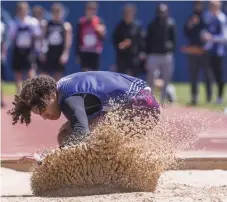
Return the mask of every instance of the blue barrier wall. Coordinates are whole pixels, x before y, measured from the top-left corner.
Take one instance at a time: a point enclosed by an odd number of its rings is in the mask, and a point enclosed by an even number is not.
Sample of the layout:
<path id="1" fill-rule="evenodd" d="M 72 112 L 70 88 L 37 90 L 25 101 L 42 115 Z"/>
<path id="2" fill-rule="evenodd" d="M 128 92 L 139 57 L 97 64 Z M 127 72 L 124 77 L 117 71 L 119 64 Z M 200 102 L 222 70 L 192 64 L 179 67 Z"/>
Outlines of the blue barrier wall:
<path id="1" fill-rule="evenodd" d="M 175 56 L 175 66 L 174 81 L 188 81 L 188 74 L 187 57 L 179 51 L 180 46 L 186 44 L 186 40 L 183 33 L 183 26 L 188 16 L 191 12 L 193 3 L 190 1 L 186 1 L 182 2 L 178 1 L 173 2 L 165 1 L 169 6 L 171 15 L 175 19 L 177 26 L 177 50 Z M 118 2 L 103 1 L 99 3 L 99 15 L 105 20 L 107 27 L 107 35 L 104 46 L 104 51 L 102 55 L 101 64 L 102 70 L 108 70 L 110 66 L 115 63 L 115 53 L 112 44 L 112 33 L 114 28 L 121 18 L 122 14 L 122 8 L 127 2 Z M 139 2 L 132 2 L 137 6 L 138 10 L 138 17 L 143 23 L 146 28 L 147 25 L 154 15 L 154 11 L 156 6 L 159 2 L 151 1 L 152 2 L 144 1 L 146 2 L 141 1 Z M 62 2 L 69 12 L 66 18 L 74 27 L 79 17 L 83 14 L 85 2 L 79 1 L 72 2 L 71 0 Z M 66 70 L 66 75 L 80 70 L 80 67 L 75 63 L 74 50 L 74 42 L 73 47 L 71 51 L 70 59 L 67 65 Z M 15 12 L 16 1 L 2 1 L 2 8 L 6 11 L 12 16 L 14 16 Z M 29 1 L 30 7 L 38 4 L 43 6 L 47 11 L 50 11 L 50 7 L 53 2 L 43 1 Z M 6 68 L 5 70 L 7 79 L 12 80 L 13 78 L 12 72 L 10 68 L 10 49 Z M 227 58 L 225 64 L 225 79 L 227 82 Z"/>

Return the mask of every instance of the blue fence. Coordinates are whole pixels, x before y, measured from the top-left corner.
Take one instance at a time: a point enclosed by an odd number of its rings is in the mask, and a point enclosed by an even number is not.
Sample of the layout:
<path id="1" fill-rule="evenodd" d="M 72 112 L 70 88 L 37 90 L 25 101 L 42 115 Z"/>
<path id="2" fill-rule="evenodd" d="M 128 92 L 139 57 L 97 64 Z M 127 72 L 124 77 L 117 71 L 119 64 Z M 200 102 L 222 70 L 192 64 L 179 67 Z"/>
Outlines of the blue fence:
<path id="1" fill-rule="evenodd" d="M 180 46 L 186 44 L 186 40 L 183 33 L 183 27 L 186 20 L 188 16 L 191 12 L 193 3 L 190 1 L 176 1 L 172 2 L 166 1 L 169 6 L 171 15 L 175 19 L 177 26 L 177 50 L 175 56 L 175 66 L 174 81 L 188 81 L 188 72 L 187 57 L 180 52 Z M 115 63 L 115 53 L 112 44 L 112 33 L 114 28 L 121 18 L 122 14 L 122 9 L 124 5 L 129 2 L 120 2 L 101 1 L 99 4 L 99 15 L 104 19 L 107 26 L 107 34 L 104 46 L 104 51 L 102 55 L 101 62 L 101 66 L 102 70 L 108 70 L 110 66 Z M 141 1 L 139 2 L 133 2 L 137 7 L 137 13 L 138 18 L 142 21 L 146 28 L 147 25 L 154 15 L 155 7 L 160 2 L 152 1 L 151 2 L 145 1 Z M 66 1 L 62 2 L 67 9 L 67 13 L 66 20 L 70 22 L 74 27 L 77 22 L 78 18 L 84 14 L 85 1 Z M 2 1 L 2 8 L 6 12 L 2 13 L 4 21 L 15 15 L 15 11 L 16 1 Z M 69 61 L 66 68 L 66 75 L 80 70 L 80 67 L 75 63 L 74 40 Z M 47 1 L 28 1 L 31 7 L 35 5 L 41 5 L 48 11 L 50 11 L 50 7 L 53 2 Z M 11 52 L 9 48 L 9 55 L 5 71 L 7 80 L 12 80 L 13 78 L 12 72 L 10 68 L 11 63 Z M 227 58 L 225 64 L 225 79 L 227 82 Z M 4 18 L 7 14 L 7 19 Z M 74 31 L 75 34 L 75 28 Z"/>

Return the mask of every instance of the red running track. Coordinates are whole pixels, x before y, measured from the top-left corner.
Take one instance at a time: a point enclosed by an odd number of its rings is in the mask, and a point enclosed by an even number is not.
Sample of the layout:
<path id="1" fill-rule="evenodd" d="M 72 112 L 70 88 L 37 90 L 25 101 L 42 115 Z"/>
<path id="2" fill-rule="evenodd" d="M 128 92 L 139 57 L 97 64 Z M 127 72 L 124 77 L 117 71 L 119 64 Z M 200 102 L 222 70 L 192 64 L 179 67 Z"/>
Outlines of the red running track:
<path id="1" fill-rule="evenodd" d="M 32 120 L 31 125 L 27 126 L 20 124 L 16 124 L 15 126 L 11 124 L 11 117 L 6 113 L 11 106 L 12 97 L 7 97 L 7 107 L 4 109 L 2 109 L 2 122 L 1 120 L 2 128 L 1 151 L 2 157 L 18 156 L 36 152 L 37 150 L 41 150 L 47 147 L 52 147 L 56 148 L 57 143 L 56 138 L 59 128 L 66 120 L 63 116 L 58 121 L 46 121 L 42 120 L 40 116 L 32 116 Z M 199 110 L 194 108 L 178 107 L 174 106 L 164 110 L 164 115 L 170 116 L 174 113 L 178 115 L 187 114 L 191 113 L 194 114 L 203 113 L 210 117 L 214 120 L 219 120 L 218 124 L 214 121 L 213 125 L 211 124 L 210 128 L 204 133 L 197 135 L 200 137 L 193 147 L 195 151 L 206 150 L 203 152 L 219 152 L 223 153 L 227 155 L 227 116 L 217 112 L 211 111 L 207 111 Z M 189 148 L 187 150 L 191 151 L 193 149 Z"/>

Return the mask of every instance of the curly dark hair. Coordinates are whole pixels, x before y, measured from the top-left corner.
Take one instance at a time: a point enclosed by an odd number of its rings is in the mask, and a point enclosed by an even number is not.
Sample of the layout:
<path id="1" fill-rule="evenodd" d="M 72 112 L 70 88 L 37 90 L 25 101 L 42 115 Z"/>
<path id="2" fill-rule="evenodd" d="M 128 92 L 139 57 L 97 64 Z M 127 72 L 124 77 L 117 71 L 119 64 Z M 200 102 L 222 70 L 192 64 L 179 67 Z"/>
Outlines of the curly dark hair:
<path id="1" fill-rule="evenodd" d="M 45 75 L 41 75 L 34 78 L 25 80 L 22 86 L 22 90 L 19 96 L 15 94 L 15 98 L 13 103 L 14 107 L 10 110 L 8 112 L 12 117 L 13 121 L 12 125 L 15 125 L 20 119 L 20 123 L 25 123 L 27 126 L 31 121 L 31 111 L 35 106 L 40 112 L 44 111 L 48 103 L 50 96 L 54 93 L 56 93 L 56 82 L 52 77 Z"/>

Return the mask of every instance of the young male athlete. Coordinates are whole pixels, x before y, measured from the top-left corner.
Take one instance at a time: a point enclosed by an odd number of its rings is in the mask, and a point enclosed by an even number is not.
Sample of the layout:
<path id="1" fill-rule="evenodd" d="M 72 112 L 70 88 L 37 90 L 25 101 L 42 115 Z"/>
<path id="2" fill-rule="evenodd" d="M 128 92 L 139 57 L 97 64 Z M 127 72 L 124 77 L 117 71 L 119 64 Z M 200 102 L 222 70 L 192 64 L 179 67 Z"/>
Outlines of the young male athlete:
<path id="1" fill-rule="evenodd" d="M 67 138 L 73 138 L 74 140 L 81 141 L 89 134 L 91 122 L 101 117 L 104 113 L 108 112 L 111 108 L 109 101 L 110 99 L 115 101 L 121 108 L 135 108 L 140 110 L 147 110 L 151 111 L 155 121 L 157 121 L 160 111 L 159 105 L 153 96 L 149 88 L 143 80 L 123 74 L 105 71 L 91 71 L 75 73 L 64 77 L 57 82 L 51 77 L 46 75 L 42 75 L 25 81 L 20 95 L 16 95 L 13 103 L 14 107 L 9 112 L 13 119 L 13 124 L 15 124 L 19 121 L 28 125 L 31 121 L 31 112 L 40 116 L 45 120 L 58 120 L 62 112 L 69 121 L 61 127 L 58 137 L 59 146 L 64 146 L 65 140 L 67 143 Z"/>

